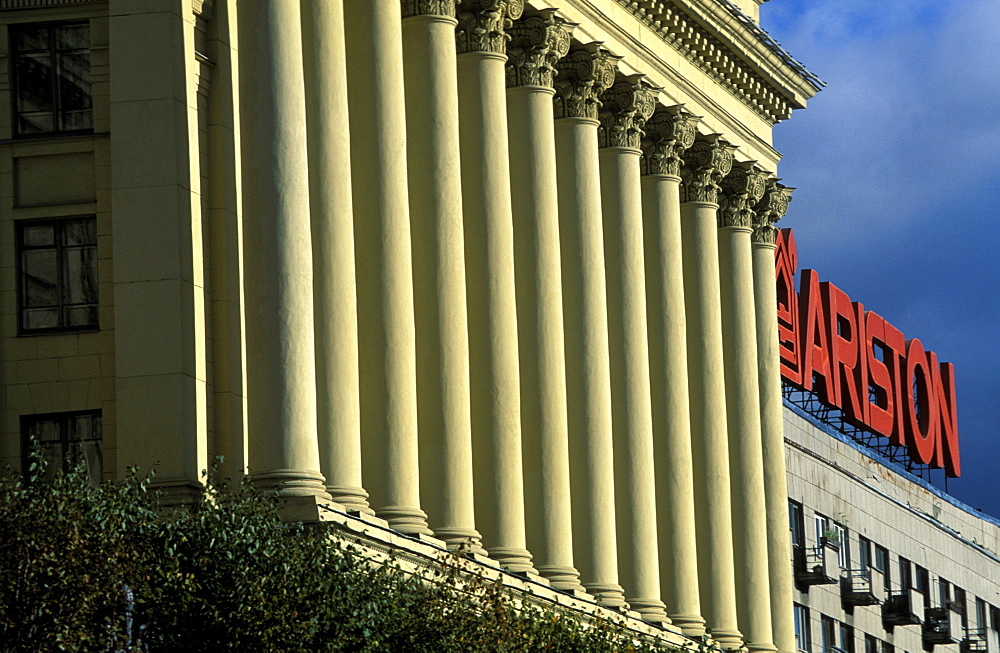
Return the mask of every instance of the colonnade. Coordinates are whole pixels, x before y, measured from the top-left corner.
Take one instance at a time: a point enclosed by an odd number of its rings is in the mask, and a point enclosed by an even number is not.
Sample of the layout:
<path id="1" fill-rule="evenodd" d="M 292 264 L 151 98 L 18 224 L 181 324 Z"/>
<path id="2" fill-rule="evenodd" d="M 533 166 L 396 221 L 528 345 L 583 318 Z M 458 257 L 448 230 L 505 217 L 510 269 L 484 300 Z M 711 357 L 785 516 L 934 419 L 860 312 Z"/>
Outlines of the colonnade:
<path id="1" fill-rule="evenodd" d="M 772 223 L 783 215 L 789 192 L 718 134 L 698 134 L 698 119 L 681 106 L 663 106 L 664 93 L 642 76 L 620 73 L 617 56 L 600 43 L 573 42 L 573 26 L 552 10 L 525 13 L 523 0 L 327 0 L 323 2 L 251 3 L 239 12 L 241 88 L 244 243 L 255 263 L 246 267 L 247 375 L 250 470 L 259 483 L 305 500 L 338 502 L 357 514 L 373 514 L 408 536 L 434 535 L 451 546 L 483 551 L 503 566 L 612 607 L 634 610 L 649 622 L 675 626 L 691 637 L 710 636 L 725 649 L 794 651 L 780 391 L 776 346 Z"/>

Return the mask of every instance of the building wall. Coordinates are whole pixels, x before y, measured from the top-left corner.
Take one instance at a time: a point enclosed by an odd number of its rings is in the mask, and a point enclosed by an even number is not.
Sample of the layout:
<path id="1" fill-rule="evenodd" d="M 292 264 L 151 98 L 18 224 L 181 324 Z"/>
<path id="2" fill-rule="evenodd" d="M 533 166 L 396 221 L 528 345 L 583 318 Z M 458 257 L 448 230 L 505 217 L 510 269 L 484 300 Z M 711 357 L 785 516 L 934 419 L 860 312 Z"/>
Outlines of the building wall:
<path id="1" fill-rule="evenodd" d="M 817 546 L 813 517 L 816 512 L 846 527 L 851 569 L 860 569 L 859 556 L 860 536 L 889 551 L 889 591 L 898 592 L 901 587 L 900 557 L 929 571 L 929 591 L 918 594 L 917 616 L 925 620 L 923 601 L 932 607 L 940 607 L 940 579 L 951 583 L 951 601 L 955 601 L 954 586 L 966 590 L 965 607 L 968 629 L 985 629 L 989 651 L 999 650 L 996 610 L 1000 603 L 1000 521 L 979 513 L 904 471 L 829 427 L 821 427 L 796 409 L 785 408 L 785 431 L 787 442 L 789 499 L 804 506 L 806 547 Z M 895 646 L 898 651 L 920 651 L 924 646 L 921 625 L 898 625 L 888 630 L 883 624 L 881 605 L 854 607 L 852 613 L 845 610 L 839 584 L 822 584 L 796 590 L 795 601 L 810 611 L 813 650 L 819 650 L 820 618 L 821 614 L 855 628 L 855 650 L 862 651 L 864 633 Z M 987 602 L 987 622 L 978 623 L 975 604 L 977 598 Z M 965 639 L 964 631 L 955 640 Z"/>

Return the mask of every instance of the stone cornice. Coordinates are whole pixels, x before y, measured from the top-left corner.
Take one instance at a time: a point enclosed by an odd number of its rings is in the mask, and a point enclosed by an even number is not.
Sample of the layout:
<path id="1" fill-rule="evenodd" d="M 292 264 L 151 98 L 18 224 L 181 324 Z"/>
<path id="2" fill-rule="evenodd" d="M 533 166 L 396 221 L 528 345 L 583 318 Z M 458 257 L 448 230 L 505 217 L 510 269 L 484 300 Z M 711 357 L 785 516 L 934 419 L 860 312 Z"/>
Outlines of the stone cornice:
<path id="1" fill-rule="evenodd" d="M 544 10 L 537 15 L 520 19 L 507 31 L 511 38 L 507 48 L 506 78 L 508 87 L 525 86 L 540 86 L 553 88 L 556 61 L 568 54 L 571 42 L 572 24 L 555 15 L 555 10 Z"/>
<path id="2" fill-rule="evenodd" d="M 459 0 L 457 11 L 458 26 L 456 32 L 457 48 L 459 53 L 482 52 L 505 55 L 508 36 L 506 31 L 524 11 L 524 0 Z"/>
<path id="3" fill-rule="evenodd" d="M 456 0 L 401 0 L 401 9 L 403 18 L 418 16 L 442 16 L 454 18 L 456 14 Z"/>
<path id="4" fill-rule="evenodd" d="M 643 154 L 642 161 L 642 174 L 679 177 L 683 152 L 692 146 L 697 136 L 697 124 L 700 119 L 689 112 L 680 105 L 675 105 L 655 113 L 646 123 L 644 129 L 645 133 L 641 145 Z"/>
<path id="5" fill-rule="evenodd" d="M 753 244 L 775 247 L 778 229 L 772 225 L 782 218 L 787 211 L 794 189 L 780 184 L 777 179 L 772 178 L 767 180 L 767 185 L 764 193 L 754 208 L 755 215 L 753 221 L 754 230 L 752 236 Z"/>
<path id="6" fill-rule="evenodd" d="M 556 94 L 554 100 L 555 118 L 571 117 L 597 119 L 601 104 L 599 98 L 604 91 L 614 83 L 617 61 L 621 58 L 612 54 L 598 42 L 592 42 L 572 51 L 556 63 L 557 75 L 555 81 Z"/>
<path id="7" fill-rule="evenodd" d="M 681 174 L 681 202 L 702 202 L 717 203 L 721 180 L 727 175 L 732 168 L 736 147 L 726 141 L 718 134 L 712 134 L 695 141 L 693 145 L 685 151 L 682 157 Z"/>
<path id="8" fill-rule="evenodd" d="M 737 8 L 724 0 L 717 2 L 696 2 L 692 0 L 615 0 L 691 62 L 739 98 L 758 115 L 772 123 L 788 118 L 793 108 L 799 108 L 823 86 L 823 82 L 792 58 L 758 26 Z"/>
<path id="9" fill-rule="evenodd" d="M 599 113 L 600 127 L 598 133 L 599 147 L 618 147 L 639 150 L 645 122 L 651 117 L 656 106 L 655 90 L 645 81 L 643 75 L 632 75 L 613 85 L 600 95 L 601 106 Z"/>
<path id="10" fill-rule="evenodd" d="M 731 170 L 720 183 L 721 192 L 720 197 L 720 209 L 718 215 L 719 227 L 732 227 L 751 228 L 754 215 L 754 208 L 764 194 L 767 180 L 770 174 L 759 168 L 754 161 L 734 163 Z"/>

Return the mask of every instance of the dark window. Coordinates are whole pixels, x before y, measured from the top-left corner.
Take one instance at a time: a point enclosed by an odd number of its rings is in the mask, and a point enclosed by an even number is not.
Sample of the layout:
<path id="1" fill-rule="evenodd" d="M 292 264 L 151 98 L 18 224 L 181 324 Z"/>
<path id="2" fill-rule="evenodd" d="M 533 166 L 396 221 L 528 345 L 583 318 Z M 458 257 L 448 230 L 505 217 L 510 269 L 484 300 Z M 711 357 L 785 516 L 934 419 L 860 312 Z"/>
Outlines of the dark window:
<path id="1" fill-rule="evenodd" d="M 837 634 L 836 624 L 834 620 L 826 616 L 821 616 L 820 620 L 821 626 L 821 637 L 822 653 L 834 653 L 834 649 L 836 648 Z"/>
<path id="2" fill-rule="evenodd" d="M 895 653 L 895 649 L 893 645 L 887 642 L 883 642 L 882 653 Z"/>
<path id="3" fill-rule="evenodd" d="M 18 136 L 81 132 L 93 129 L 92 108 L 89 24 L 85 23 L 68 23 L 64 24 L 48 24 L 14 25 L 11 29 L 15 113 L 14 130 Z"/>
<path id="4" fill-rule="evenodd" d="M 902 591 L 915 588 L 912 582 L 911 567 L 910 561 L 904 557 L 900 556 L 899 560 L 900 574 L 899 586 Z"/>
<path id="5" fill-rule="evenodd" d="M 947 606 L 951 599 L 950 583 L 945 578 L 939 578 L 939 605 L 943 606 Z"/>
<path id="6" fill-rule="evenodd" d="M 839 633 L 839 648 L 847 653 L 855 653 L 854 636 L 854 632 L 853 628 L 845 624 L 841 623 L 838 627 Z"/>
<path id="7" fill-rule="evenodd" d="M 988 626 L 987 619 L 987 607 L 986 602 L 982 599 L 976 597 L 976 620 L 975 624 L 977 629 L 985 630 Z"/>
<path id="8" fill-rule="evenodd" d="M 789 523 L 791 538 L 791 543 L 793 547 L 800 547 L 805 545 L 804 521 L 802 504 L 790 500 L 788 505 L 789 513 Z"/>
<path id="9" fill-rule="evenodd" d="M 865 653 L 880 653 L 879 640 L 871 635 L 865 635 L 865 647 L 864 649 Z"/>
<path id="10" fill-rule="evenodd" d="M 874 547 L 873 568 L 883 573 L 884 577 L 884 583 L 886 588 L 891 588 L 891 579 L 888 550 L 885 547 L 875 544 Z"/>
<path id="11" fill-rule="evenodd" d="M 21 417 L 24 473 L 29 473 L 29 451 L 32 446 L 36 446 L 46 464 L 45 477 L 50 478 L 58 472 L 78 464 L 84 465 L 92 483 L 96 485 L 101 481 L 103 467 L 101 410 L 29 415 Z"/>
<path id="12" fill-rule="evenodd" d="M 796 643 L 798 651 L 807 653 L 811 650 L 810 635 L 809 613 L 806 607 L 796 604 L 794 607 L 794 623 Z"/>
<path id="13" fill-rule="evenodd" d="M 991 627 L 1000 634 L 1000 610 L 994 606 L 990 605 L 989 608 Z"/>
<path id="14" fill-rule="evenodd" d="M 926 569 L 919 565 L 915 565 L 914 590 L 927 594 L 929 587 L 929 575 L 927 569 Z"/>
<path id="15" fill-rule="evenodd" d="M 866 570 L 872 567 L 872 558 L 871 553 L 872 549 L 870 540 L 862 536 L 859 536 L 858 553 L 858 568 L 862 570 Z"/>
<path id="16" fill-rule="evenodd" d="M 73 330 L 91 330 L 98 326 L 97 238 L 95 217 L 42 221 L 26 221 L 17 223 L 19 254 L 19 332 L 24 333 Z"/>
<path id="17" fill-rule="evenodd" d="M 953 586 L 953 600 L 951 606 L 961 617 L 960 621 L 962 628 L 968 628 L 967 596 L 965 590 L 957 586 Z"/>

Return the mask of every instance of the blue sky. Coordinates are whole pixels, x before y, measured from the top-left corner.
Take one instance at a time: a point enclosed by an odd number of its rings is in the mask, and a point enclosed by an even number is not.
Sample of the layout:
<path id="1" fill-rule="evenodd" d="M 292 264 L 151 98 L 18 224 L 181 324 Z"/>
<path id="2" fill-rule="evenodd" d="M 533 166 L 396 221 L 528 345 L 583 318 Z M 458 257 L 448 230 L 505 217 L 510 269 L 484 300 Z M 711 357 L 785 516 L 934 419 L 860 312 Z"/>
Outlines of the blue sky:
<path id="1" fill-rule="evenodd" d="M 1000 54 L 1000 0 L 773 0 L 762 6 L 761 26 L 829 86 L 775 130 L 775 146 L 784 156 L 778 171 L 785 184 L 798 188 L 782 225 L 795 230 L 801 268 L 811 268 L 905 332 L 956 365 L 963 476 L 949 481 L 949 493 L 974 507 L 1000 517 L 1000 314 Z"/>

